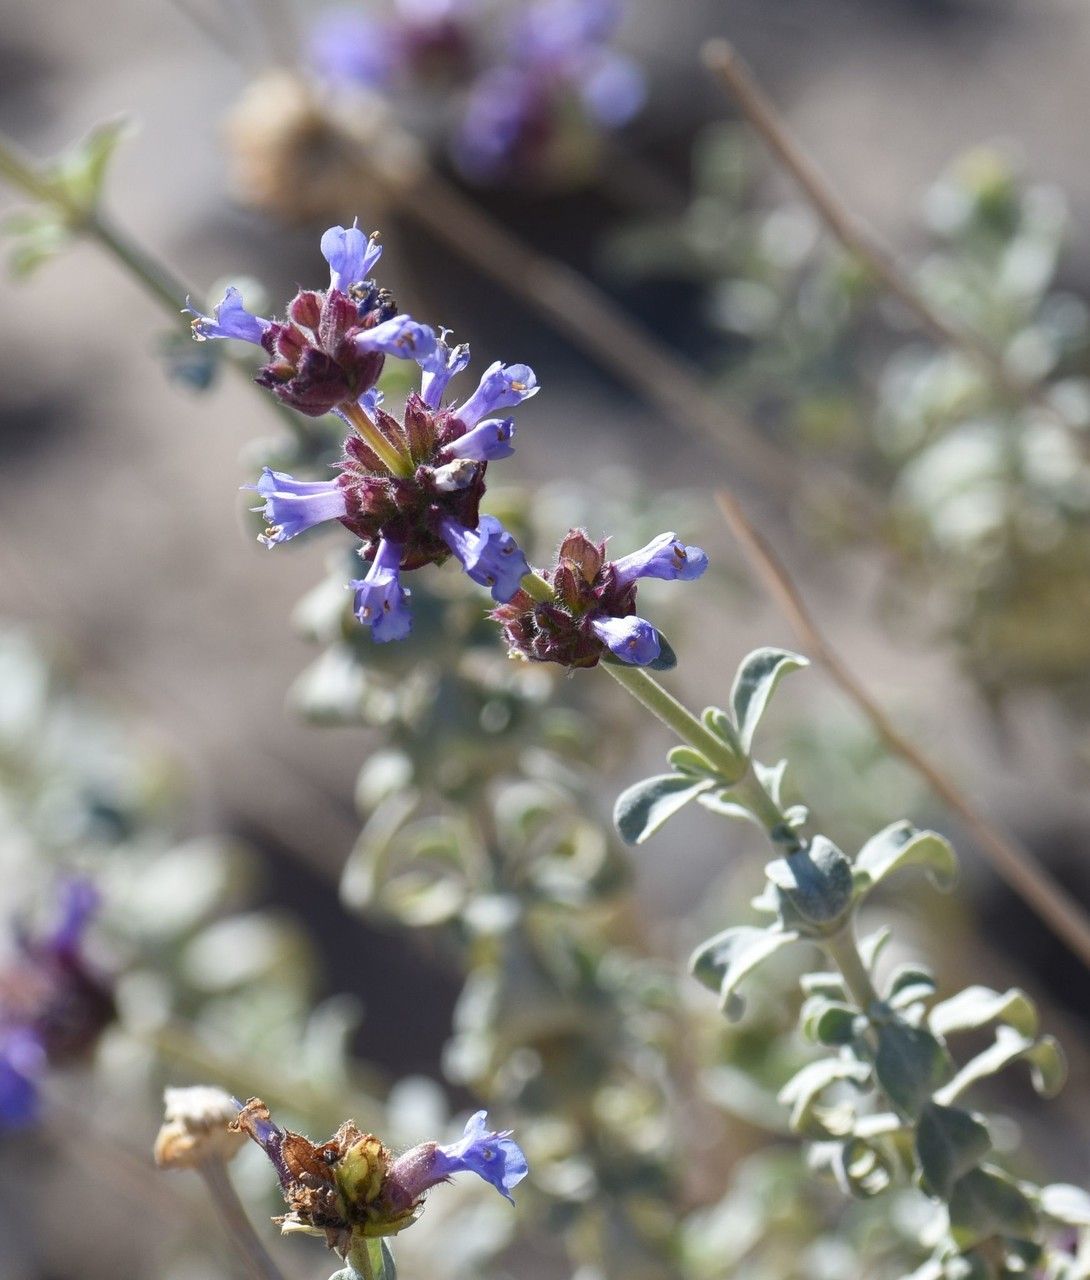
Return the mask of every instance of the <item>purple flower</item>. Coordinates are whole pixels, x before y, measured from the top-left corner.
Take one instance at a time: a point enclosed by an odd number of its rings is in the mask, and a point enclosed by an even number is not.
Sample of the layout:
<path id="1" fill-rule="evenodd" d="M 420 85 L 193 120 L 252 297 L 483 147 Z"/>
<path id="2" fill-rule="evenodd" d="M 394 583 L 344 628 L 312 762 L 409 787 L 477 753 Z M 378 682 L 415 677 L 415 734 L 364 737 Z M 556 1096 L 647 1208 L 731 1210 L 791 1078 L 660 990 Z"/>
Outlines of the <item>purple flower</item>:
<path id="1" fill-rule="evenodd" d="M 587 112 L 598 124 L 607 129 L 619 128 L 637 115 L 646 101 L 647 89 L 644 74 L 635 62 L 624 56 L 605 49 L 588 59 L 579 76 L 579 95 Z"/>
<path id="2" fill-rule="evenodd" d="M 384 86 L 392 78 L 398 63 L 397 43 L 390 27 L 359 11 L 346 9 L 328 12 L 319 16 L 311 30 L 309 44 L 310 62 L 320 76 L 336 83 L 359 84 L 370 87 Z"/>
<path id="3" fill-rule="evenodd" d="M 466 1123 L 463 1137 L 455 1143 L 444 1145 L 429 1142 L 412 1149 L 394 1161 L 388 1172 L 386 1194 L 392 1203 L 411 1205 L 431 1187 L 461 1172 L 473 1172 L 493 1186 L 509 1200 L 513 1200 L 511 1192 L 527 1175 L 528 1167 L 525 1155 L 508 1131 L 488 1131 L 486 1111 L 478 1111 Z"/>
<path id="4" fill-rule="evenodd" d="M 241 294 L 237 288 L 232 286 L 227 288 L 224 298 L 214 307 L 212 318 L 202 315 L 187 304 L 184 311 L 194 316 L 191 325 L 193 336 L 198 341 L 223 338 L 233 338 L 260 345 L 265 334 L 271 327 L 271 321 L 251 315 L 244 307 Z"/>
<path id="5" fill-rule="evenodd" d="M 336 480 L 307 482 L 296 480 L 289 475 L 264 467 L 257 485 L 243 487 L 255 491 L 265 499 L 263 506 L 254 509 L 263 512 L 268 527 L 258 540 L 271 549 L 274 545 L 288 540 L 319 523 L 344 517 L 347 511 L 344 491 Z"/>
<path id="6" fill-rule="evenodd" d="M 589 624 L 595 635 L 621 660 L 632 665 L 645 666 L 655 661 L 661 653 L 661 640 L 658 632 L 649 622 L 635 615 L 620 617 L 594 617 Z"/>
<path id="7" fill-rule="evenodd" d="M 378 233 L 374 232 L 368 237 L 355 224 L 349 229 L 339 226 L 328 228 L 322 236 L 320 244 L 321 251 L 330 266 L 330 287 L 347 295 L 353 285 L 359 284 L 367 279 L 382 253 L 382 247 L 378 242 Z"/>
<path id="8" fill-rule="evenodd" d="M 512 407 L 537 394 L 539 388 L 535 374 L 529 366 L 522 364 L 504 365 L 497 360 L 485 371 L 475 392 L 461 407 L 454 411 L 456 417 L 468 428 L 474 427 L 482 419 L 500 409 Z"/>
<path id="9" fill-rule="evenodd" d="M 581 54 L 587 46 L 600 44 L 610 38 L 621 16 L 621 7 L 615 0 L 536 0 L 520 13 L 513 32 L 511 47 L 512 56 L 518 61 L 531 65 L 561 68 L 572 58 Z"/>
<path id="10" fill-rule="evenodd" d="M 355 349 L 359 352 L 377 351 L 400 358 L 419 360 L 426 357 L 435 349 L 436 343 L 435 333 L 429 326 L 418 324 L 407 315 L 397 315 L 392 318 L 378 324 L 372 328 L 359 331 L 352 339 Z"/>
<path id="11" fill-rule="evenodd" d="M 439 522 L 440 534 L 472 580 L 491 589 L 492 598 L 498 603 L 508 602 L 518 589 L 522 578 L 530 571 L 527 560 L 511 534 L 507 532 L 495 517 L 486 515 L 481 517 L 476 531 L 463 527 L 449 517 L 443 517 Z"/>
<path id="12" fill-rule="evenodd" d="M 707 570 L 708 556 L 700 547 L 683 545 L 672 531 L 658 536 L 642 548 L 613 562 L 617 585 L 626 585 L 640 578 L 648 577 L 669 580 L 692 580 L 700 577 Z"/>
<path id="13" fill-rule="evenodd" d="M 36 1118 L 39 1104 L 37 1081 L 48 1066 L 77 1058 L 91 1048 L 115 1013 L 111 991 L 83 960 L 79 945 L 100 898 L 87 880 L 73 877 L 60 886 L 58 919 L 51 929 L 36 937 L 17 931 L 15 956 L 0 974 L 0 1128 L 25 1126 Z"/>
<path id="14" fill-rule="evenodd" d="M 452 145 L 455 162 L 466 176 L 477 181 L 494 181 L 513 167 L 531 166 L 536 153 L 543 149 L 553 129 L 553 106 L 550 94 L 538 78 L 520 66 L 497 66 L 483 72 L 470 89 L 463 117 Z"/>
<path id="15" fill-rule="evenodd" d="M 383 539 L 379 543 L 374 559 L 364 579 L 351 581 L 348 586 L 355 591 L 354 612 L 361 623 L 371 627 L 373 639 L 379 643 L 407 638 L 411 630 L 411 617 L 407 603 L 410 593 L 401 587 L 398 572 L 404 548 L 400 545 Z"/>
<path id="16" fill-rule="evenodd" d="M 501 459 L 512 455 L 514 450 L 510 442 L 516 432 L 512 418 L 496 419 L 486 419 L 457 439 L 443 448 L 444 455 L 451 458 L 478 461 L 489 461 Z"/>
<path id="17" fill-rule="evenodd" d="M 377 411 L 384 401 L 384 393 L 375 386 L 361 395 L 358 400 L 360 406 L 370 419 L 374 421 L 377 415 Z"/>
<path id="18" fill-rule="evenodd" d="M 445 339 L 450 330 L 441 330 L 433 351 L 419 360 L 422 371 L 420 397 L 430 409 L 438 409 L 447 385 L 452 377 L 466 369 L 470 359 L 470 349 L 468 344 L 459 344 L 451 349 Z"/>
<path id="19" fill-rule="evenodd" d="M 37 1119 L 40 1103 L 36 1080 L 46 1068 L 46 1054 L 39 1038 L 28 1027 L 16 1026 L 9 1029 L 0 1029 L 0 1130 L 26 1127 Z"/>

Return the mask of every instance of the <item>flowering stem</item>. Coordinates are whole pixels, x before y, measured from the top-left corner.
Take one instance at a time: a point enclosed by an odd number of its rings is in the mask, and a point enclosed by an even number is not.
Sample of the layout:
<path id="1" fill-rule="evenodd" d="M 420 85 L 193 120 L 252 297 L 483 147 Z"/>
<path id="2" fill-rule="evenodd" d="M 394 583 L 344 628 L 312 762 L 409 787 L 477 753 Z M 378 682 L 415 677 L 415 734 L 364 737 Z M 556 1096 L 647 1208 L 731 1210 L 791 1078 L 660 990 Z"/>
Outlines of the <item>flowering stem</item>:
<path id="1" fill-rule="evenodd" d="M 339 406 L 337 412 L 346 419 L 373 452 L 377 455 L 392 474 L 397 477 L 408 478 L 413 474 L 413 467 L 410 459 L 403 455 L 382 433 L 357 403 L 348 401 Z"/>
<path id="2" fill-rule="evenodd" d="M 92 240 L 135 279 L 152 298 L 164 308 L 178 325 L 187 298 L 197 292 L 190 289 L 167 268 L 149 255 L 96 208 L 80 208 L 40 172 L 38 166 L 9 139 L 0 132 L 0 177 L 35 200 L 55 208 L 62 214 L 69 229 Z M 307 428 L 297 416 L 262 392 L 262 400 L 278 414 L 297 440 L 307 440 Z M 247 361 L 228 353 L 221 358 L 237 373 L 244 376 L 249 385 L 254 385 L 251 366 Z"/>
<path id="3" fill-rule="evenodd" d="M 599 664 L 639 702 L 680 738 L 702 754 L 706 760 L 729 780 L 738 779 L 741 759 L 727 744 L 708 730 L 701 721 L 642 668 L 606 661 Z"/>
<path id="4" fill-rule="evenodd" d="M 222 1159 L 214 1158 L 201 1162 L 198 1169 L 208 1189 L 215 1209 L 252 1280 L 284 1280 L 282 1273 L 266 1250 L 254 1229 L 232 1183 L 226 1166 Z"/>
<path id="5" fill-rule="evenodd" d="M 372 1254 L 372 1248 L 376 1246 L 381 1258 L 381 1242 L 357 1235 L 353 1235 L 352 1242 L 344 1256 L 345 1263 L 366 1280 L 377 1280 L 376 1271 Z M 379 1273 L 380 1277 L 385 1270 L 383 1266 Z"/>
<path id="6" fill-rule="evenodd" d="M 818 628 L 798 589 L 774 550 L 750 523 L 735 498 L 720 490 L 715 497 L 730 527 L 744 549 L 760 579 L 792 625 L 807 653 L 814 657 L 871 724 L 881 741 L 927 782 L 934 792 L 966 825 L 998 873 L 1068 947 L 1090 968 L 1090 915 L 1025 848 L 1004 833 L 959 790 L 938 767 L 898 730 L 881 706 L 871 696 Z"/>

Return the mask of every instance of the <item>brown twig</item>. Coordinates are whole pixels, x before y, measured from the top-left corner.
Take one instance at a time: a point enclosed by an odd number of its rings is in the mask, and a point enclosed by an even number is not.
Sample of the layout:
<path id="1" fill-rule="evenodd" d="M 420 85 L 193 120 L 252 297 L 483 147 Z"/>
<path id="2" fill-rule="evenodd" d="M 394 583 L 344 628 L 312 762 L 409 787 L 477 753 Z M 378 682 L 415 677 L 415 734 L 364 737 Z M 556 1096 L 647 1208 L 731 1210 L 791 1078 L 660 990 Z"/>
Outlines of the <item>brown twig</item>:
<path id="1" fill-rule="evenodd" d="M 1090 917 L 1080 903 L 1072 897 L 1024 847 L 998 829 L 894 724 L 819 630 L 791 576 L 765 538 L 752 526 L 735 497 L 723 490 L 716 493 L 718 505 L 749 560 L 754 573 L 783 612 L 807 654 L 820 663 L 843 692 L 861 711 L 885 745 L 923 778 L 949 809 L 958 815 L 1005 882 L 1016 892 L 1086 965 L 1090 968 Z"/>
<path id="2" fill-rule="evenodd" d="M 1000 354 L 985 337 L 961 322 L 938 310 L 924 297 L 888 248 L 864 221 L 851 212 L 788 129 L 787 124 L 739 54 L 727 40 L 719 38 L 708 42 L 703 49 L 704 62 L 779 162 L 799 186 L 831 233 L 866 266 L 873 277 L 914 315 L 922 327 L 941 344 L 955 347 L 971 359 L 1004 393 L 1016 399 L 1029 400 L 1059 417 L 1040 383 L 1022 381 L 1011 373 Z"/>

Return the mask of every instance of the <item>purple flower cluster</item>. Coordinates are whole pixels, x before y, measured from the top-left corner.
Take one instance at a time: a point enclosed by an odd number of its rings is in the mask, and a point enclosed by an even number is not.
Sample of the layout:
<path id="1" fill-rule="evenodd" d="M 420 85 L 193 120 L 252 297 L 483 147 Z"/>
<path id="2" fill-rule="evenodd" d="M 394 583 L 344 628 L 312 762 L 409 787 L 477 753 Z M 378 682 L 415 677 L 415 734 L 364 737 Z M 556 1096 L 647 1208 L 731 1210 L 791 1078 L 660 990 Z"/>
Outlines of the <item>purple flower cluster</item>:
<path id="1" fill-rule="evenodd" d="M 464 82 L 464 104 L 451 143 L 454 159 L 468 178 L 488 182 L 548 169 L 551 155 L 572 152 L 563 141 L 572 129 L 614 130 L 636 116 L 647 96 L 644 75 L 636 64 L 610 46 L 623 13 L 620 0 L 536 0 L 515 8 L 495 40 L 496 17 L 470 0 L 395 0 L 389 15 L 378 18 L 357 7 L 328 11 L 312 28 L 309 56 L 316 73 L 328 82 L 390 89 L 400 82 L 418 90 L 440 76 Z"/>
<path id="2" fill-rule="evenodd" d="M 630 665 L 648 666 L 661 659 L 664 641 L 656 628 L 634 612 L 638 579 L 694 580 L 702 575 L 708 564 L 706 553 L 699 548 L 681 543 L 672 532 L 664 533 L 639 550 L 616 560 L 607 560 L 605 543 L 594 543 L 582 530 L 571 530 L 560 546 L 555 567 L 540 574 L 552 589 L 552 599 L 534 598 L 523 588 L 491 614 L 502 625 L 512 655 L 538 661 L 555 662 L 570 668 L 595 666 L 607 653 Z"/>
<path id="3" fill-rule="evenodd" d="M 98 894 L 86 880 L 72 879 L 61 887 L 56 924 L 40 938 L 18 937 L 15 957 L 0 973 L 0 1129 L 22 1127 L 34 1121 L 39 1109 L 38 1080 L 48 1067 L 77 1058 L 91 1048 L 115 1012 L 109 986 L 89 968 L 82 956 L 82 938 L 98 904 Z"/>
<path id="4" fill-rule="evenodd" d="M 334 411 L 351 427 L 334 480 L 304 481 L 266 467 L 255 485 L 267 526 L 260 540 L 271 548 L 320 523 L 337 520 L 362 541 L 360 553 L 370 566 L 363 577 L 352 581 L 355 614 L 379 643 L 404 638 L 410 631 L 409 591 L 401 583 L 401 573 L 455 557 L 474 581 L 488 587 L 497 604 L 511 598 L 530 567 L 515 541 L 494 517 L 479 514 L 488 463 L 512 454 L 513 420 L 500 414 L 534 395 L 539 390 L 534 372 L 526 365 L 494 363 L 483 374 L 476 389 L 459 405 L 443 405 L 447 385 L 469 365 L 469 347 L 448 345 L 446 337 L 398 312 L 391 298 L 369 278 L 381 251 L 376 236 L 337 226 L 324 233 L 320 247 L 331 269 L 327 291 L 301 290 L 290 303 L 286 322 L 253 317 L 232 288 L 210 317 L 197 315 L 191 324 L 197 339 L 232 337 L 261 345 L 271 357 L 257 378 L 285 403 L 311 416 Z M 409 395 L 400 421 L 385 410 L 376 385 L 386 356 L 415 360 L 423 371 L 420 391 Z"/>

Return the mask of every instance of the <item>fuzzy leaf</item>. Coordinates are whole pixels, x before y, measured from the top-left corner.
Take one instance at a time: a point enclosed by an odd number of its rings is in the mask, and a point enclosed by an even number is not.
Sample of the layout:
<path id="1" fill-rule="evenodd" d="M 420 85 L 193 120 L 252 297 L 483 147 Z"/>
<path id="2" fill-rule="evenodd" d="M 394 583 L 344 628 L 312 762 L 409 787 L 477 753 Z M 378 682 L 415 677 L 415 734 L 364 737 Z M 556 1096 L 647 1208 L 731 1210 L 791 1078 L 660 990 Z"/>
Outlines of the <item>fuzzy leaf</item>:
<path id="1" fill-rule="evenodd" d="M 704 779 L 694 782 L 690 775 L 668 774 L 646 779 L 625 790 L 617 799 L 614 810 L 614 822 L 621 837 L 627 844 L 641 844 L 690 801 L 712 786 L 712 781 Z"/>
<path id="2" fill-rule="evenodd" d="M 916 1114 L 930 1098 L 934 1090 L 949 1078 L 952 1069 L 949 1058 L 942 1045 L 933 1035 L 898 1018 L 878 1027 L 878 1047 L 874 1063 L 876 1077 L 892 1103 L 908 1115 Z"/>
<path id="3" fill-rule="evenodd" d="M 741 746 L 736 729 L 729 715 L 718 707 L 711 706 L 704 709 L 701 716 L 701 720 L 704 725 L 711 733 L 729 746 L 738 755 L 740 760 L 744 760 L 745 754 Z"/>
<path id="4" fill-rule="evenodd" d="M 766 873 L 785 901 L 790 924 L 794 926 L 796 912 L 800 921 L 819 926 L 828 926 L 839 920 L 850 904 L 853 885 L 851 867 L 843 853 L 823 835 L 814 837 L 807 849 L 766 865 Z"/>
<path id="5" fill-rule="evenodd" d="M 939 890 L 948 891 L 956 883 L 957 873 L 956 856 L 949 842 L 935 832 L 919 830 L 907 822 L 901 821 L 891 825 L 871 838 L 860 851 L 854 863 L 857 886 L 861 894 L 865 894 L 888 875 L 905 868 L 921 867 Z"/>
<path id="6" fill-rule="evenodd" d="M 925 1192 L 945 1200 L 949 1199 L 954 1183 L 978 1165 L 991 1148 L 990 1136 L 984 1125 L 968 1112 L 959 1108 L 947 1108 L 931 1102 L 924 1107 L 916 1127 L 916 1146 Z"/>
<path id="7" fill-rule="evenodd" d="M 881 953 L 892 937 L 892 929 L 888 926 L 883 926 L 872 933 L 862 938 L 859 943 L 859 952 L 865 966 L 872 975 Z"/>
<path id="8" fill-rule="evenodd" d="M 1010 1178 L 994 1167 L 987 1166 L 971 1170 L 954 1185 L 949 1204 L 951 1237 L 963 1252 L 995 1236 L 1031 1239 L 1037 1230 L 1038 1216 L 1031 1201 Z"/>
<path id="9" fill-rule="evenodd" d="M 947 1000 L 935 1005 L 928 1017 L 928 1023 L 934 1033 L 944 1037 L 952 1033 L 973 1030 L 996 1023 L 1008 1026 L 1029 1039 L 1037 1038 L 1039 1022 L 1036 1008 L 1025 993 L 1015 987 L 1001 994 L 985 986 L 971 986 Z"/>
<path id="10" fill-rule="evenodd" d="M 946 1086 L 935 1095 L 937 1101 L 945 1105 L 955 1101 L 972 1086 L 1018 1061 L 1025 1061 L 1029 1065 L 1033 1087 L 1042 1096 L 1051 1097 L 1058 1093 L 1066 1077 L 1066 1063 L 1058 1043 L 1050 1036 L 1034 1039 L 1024 1036 L 1011 1027 L 1001 1025 L 997 1029 L 994 1044 L 969 1061 Z"/>
<path id="11" fill-rule="evenodd" d="M 682 773 L 703 777 L 718 777 L 717 772 L 714 766 L 699 752 L 688 746 L 678 746 L 673 748 L 668 752 L 667 759 L 672 768 Z"/>
<path id="12" fill-rule="evenodd" d="M 780 1102 L 792 1108 L 790 1123 L 793 1130 L 797 1132 L 804 1131 L 823 1092 L 834 1084 L 849 1082 L 859 1087 L 865 1086 L 871 1074 L 869 1065 L 847 1056 L 821 1059 L 806 1065 L 782 1087 L 778 1096 Z"/>
<path id="13" fill-rule="evenodd" d="M 731 702 L 742 747 L 748 753 L 757 727 L 772 694 L 784 675 L 809 665 L 807 659 L 791 652 L 774 648 L 761 648 L 748 655 L 740 665 L 731 689 Z"/>
<path id="14" fill-rule="evenodd" d="M 95 126 L 89 134 L 56 158 L 48 168 L 48 177 L 77 209 L 92 211 L 100 200 L 107 169 L 120 142 L 133 133 L 132 122 L 126 118 L 116 118 Z"/>
<path id="15" fill-rule="evenodd" d="M 803 1033 L 814 1041 L 830 1046 L 847 1045 L 855 1039 L 859 1013 L 856 1008 L 842 1002 L 818 996 L 810 998 L 804 1006 L 800 1018 Z"/>
<path id="16" fill-rule="evenodd" d="M 885 989 L 884 998 L 894 1009 L 902 1009 L 913 1003 L 930 998 L 935 990 L 935 979 L 928 969 L 914 964 L 905 964 L 897 967 L 890 977 Z"/>
<path id="17" fill-rule="evenodd" d="M 798 934 L 771 929 L 760 929 L 749 926 L 737 926 L 713 937 L 696 949 L 689 961 L 690 972 L 704 985 L 719 992 L 721 1008 L 730 1020 L 738 1020 L 744 1011 L 744 1004 L 736 990 L 741 981 L 766 959 L 785 946 L 798 940 Z"/>

